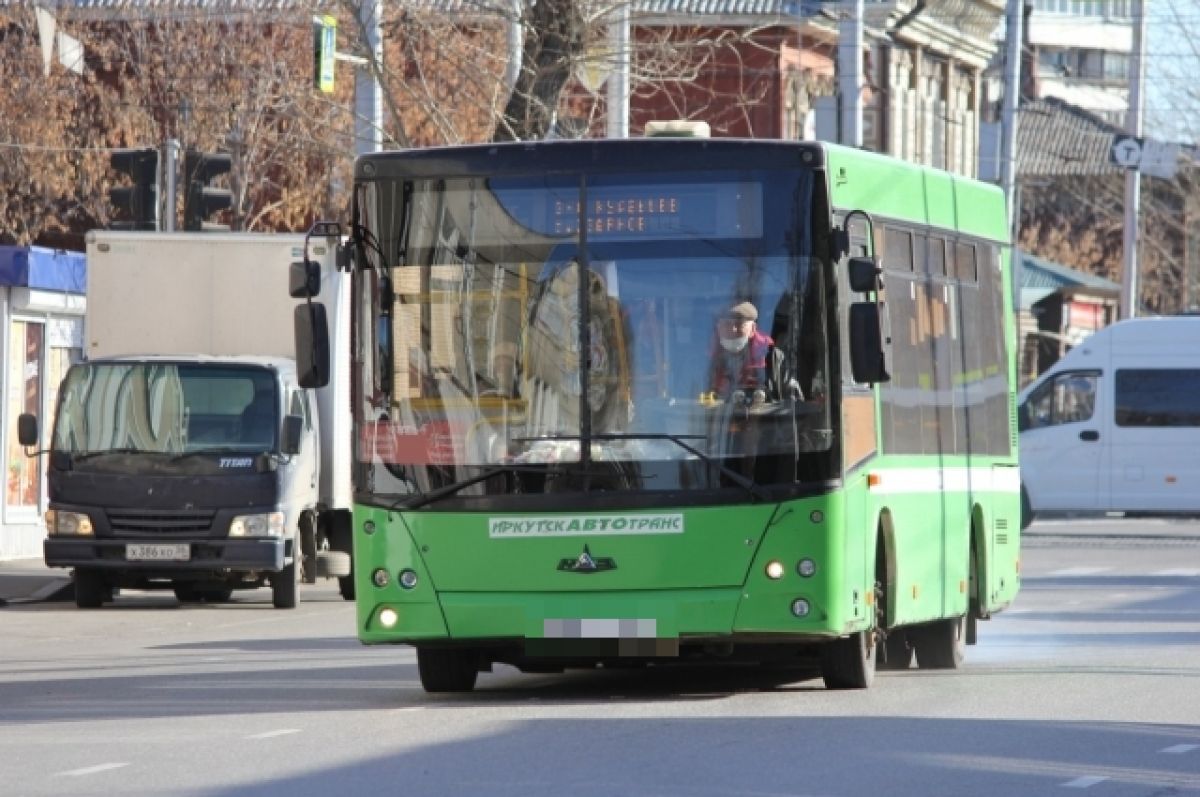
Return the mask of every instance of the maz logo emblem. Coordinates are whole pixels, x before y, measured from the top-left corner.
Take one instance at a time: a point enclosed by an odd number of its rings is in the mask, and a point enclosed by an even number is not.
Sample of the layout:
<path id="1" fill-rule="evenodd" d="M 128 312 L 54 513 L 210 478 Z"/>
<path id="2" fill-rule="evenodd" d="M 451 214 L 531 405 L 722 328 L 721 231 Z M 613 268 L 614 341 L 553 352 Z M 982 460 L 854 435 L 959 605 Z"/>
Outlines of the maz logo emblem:
<path id="1" fill-rule="evenodd" d="M 585 545 L 582 553 L 577 558 L 563 558 L 556 567 L 560 571 L 589 574 L 604 571 L 614 570 L 617 566 L 614 559 L 607 557 L 593 557 L 590 552 L 589 547 Z"/>

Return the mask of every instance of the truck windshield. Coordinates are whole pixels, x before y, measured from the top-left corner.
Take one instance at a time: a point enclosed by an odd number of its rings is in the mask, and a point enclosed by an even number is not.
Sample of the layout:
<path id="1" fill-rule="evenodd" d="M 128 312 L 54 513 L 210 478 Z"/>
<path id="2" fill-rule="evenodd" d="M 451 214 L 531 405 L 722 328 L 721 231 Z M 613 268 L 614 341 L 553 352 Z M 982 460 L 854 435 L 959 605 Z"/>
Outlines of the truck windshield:
<path id="1" fill-rule="evenodd" d="M 93 457 L 107 452 L 126 454 L 149 453 L 174 454 L 193 452 L 266 451 L 275 449 L 279 423 L 278 400 L 273 371 L 259 367 L 238 367 L 156 362 L 101 362 L 79 364 L 71 368 L 62 386 L 53 439 L 54 450 Z"/>
<path id="2" fill-rule="evenodd" d="M 356 392 L 357 455 L 370 492 L 426 493 L 498 465 L 543 465 L 549 477 L 531 488 L 543 491 L 741 489 L 748 484 L 785 484 L 831 478 L 834 417 L 827 399 L 826 271 L 813 246 L 812 172 L 738 170 L 675 173 L 484 177 L 367 183 L 358 194 L 363 229 L 355 303 L 359 347 Z M 518 485 L 493 487 L 481 482 L 476 491 L 523 489 Z M 555 466 L 584 463 L 553 478 Z"/>

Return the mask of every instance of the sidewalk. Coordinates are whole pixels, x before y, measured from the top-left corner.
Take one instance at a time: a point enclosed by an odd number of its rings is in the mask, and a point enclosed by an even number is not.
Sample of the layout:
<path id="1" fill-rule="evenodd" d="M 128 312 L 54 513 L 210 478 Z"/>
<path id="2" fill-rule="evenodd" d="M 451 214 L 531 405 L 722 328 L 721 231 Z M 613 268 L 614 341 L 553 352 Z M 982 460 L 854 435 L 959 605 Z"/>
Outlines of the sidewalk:
<path id="1" fill-rule="evenodd" d="M 46 601 L 64 601 L 73 599 L 73 588 L 69 569 L 47 567 L 41 558 L 0 559 L 0 605 Z"/>

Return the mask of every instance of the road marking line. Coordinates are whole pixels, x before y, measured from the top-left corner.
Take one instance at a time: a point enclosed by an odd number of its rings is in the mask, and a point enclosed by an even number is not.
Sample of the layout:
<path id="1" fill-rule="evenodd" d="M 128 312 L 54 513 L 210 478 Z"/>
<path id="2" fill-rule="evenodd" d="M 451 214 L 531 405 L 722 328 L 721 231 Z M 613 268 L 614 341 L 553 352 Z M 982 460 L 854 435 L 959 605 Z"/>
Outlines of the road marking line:
<path id="1" fill-rule="evenodd" d="M 1104 776 L 1083 776 L 1067 782 L 1060 785 L 1063 787 L 1070 788 L 1079 788 L 1081 789 L 1090 787 L 1104 781 L 1109 779 Z"/>
<path id="2" fill-rule="evenodd" d="M 1179 744 L 1165 748 L 1159 751 L 1161 753 L 1176 754 L 1187 753 L 1200 748 L 1200 745 L 1196 744 Z"/>
<path id="3" fill-rule="evenodd" d="M 244 738 L 251 739 L 265 739 L 298 733 L 301 733 L 300 729 L 280 729 L 278 730 L 270 731 L 252 735 Z"/>
<path id="4" fill-rule="evenodd" d="M 128 762 L 114 762 L 57 773 L 60 776 L 78 777 L 126 767 L 130 765 Z"/>
<path id="5" fill-rule="evenodd" d="M 1174 568 L 1157 571 L 1153 574 L 1156 576 L 1169 577 L 1195 577 L 1200 576 L 1200 568 Z"/>
<path id="6" fill-rule="evenodd" d="M 1054 577 L 1074 577 L 1094 575 L 1114 569 L 1110 567 L 1073 567 L 1050 571 L 1048 575 Z"/>

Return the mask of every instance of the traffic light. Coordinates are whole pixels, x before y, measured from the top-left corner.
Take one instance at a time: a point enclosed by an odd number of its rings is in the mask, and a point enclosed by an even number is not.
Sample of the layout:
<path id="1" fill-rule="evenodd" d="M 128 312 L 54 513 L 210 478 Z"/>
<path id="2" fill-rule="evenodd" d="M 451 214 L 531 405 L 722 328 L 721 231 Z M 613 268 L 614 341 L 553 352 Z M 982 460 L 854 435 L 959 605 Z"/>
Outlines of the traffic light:
<path id="1" fill-rule="evenodd" d="M 158 230 L 158 170 L 159 154 L 156 148 L 117 149 L 110 154 L 110 167 L 115 171 L 129 175 L 134 185 L 109 188 L 109 200 L 120 215 L 128 216 L 127 220 L 114 222 L 110 225 L 113 229 L 142 230 Z"/>
<path id="2" fill-rule="evenodd" d="M 184 229 L 188 231 L 217 230 L 228 230 L 230 226 L 204 221 L 212 213 L 232 208 L 233 198 L 231 189 L 215 188 L 206 185 L 216 176 L 230 172 L 232 167 L 232 156 L 227 153 L 203 153 L 189 149 L 184 155 Z"/>

